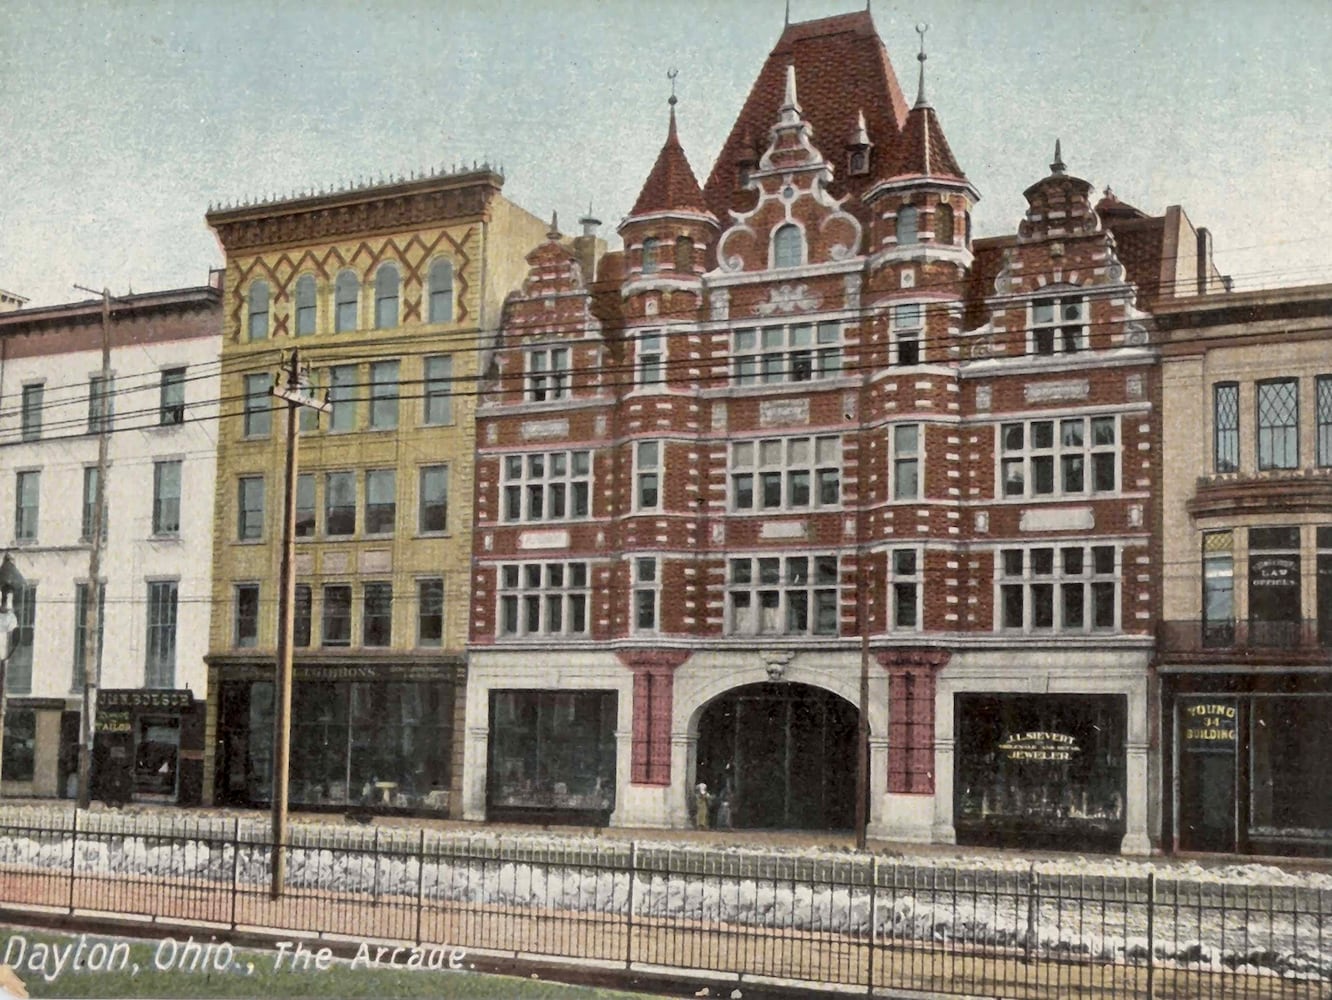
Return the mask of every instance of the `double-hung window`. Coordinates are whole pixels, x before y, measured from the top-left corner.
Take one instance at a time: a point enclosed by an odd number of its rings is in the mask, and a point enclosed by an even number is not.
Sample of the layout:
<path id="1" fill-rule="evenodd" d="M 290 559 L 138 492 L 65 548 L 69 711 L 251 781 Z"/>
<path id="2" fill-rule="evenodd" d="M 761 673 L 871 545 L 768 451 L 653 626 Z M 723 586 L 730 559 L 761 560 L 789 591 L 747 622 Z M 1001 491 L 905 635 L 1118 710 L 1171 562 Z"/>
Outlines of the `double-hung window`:
<path id="1" fill-rule="evenodd" d="M 591 453 L 587 450 L 505 455 L 503 463 L 504 520 L 511 522 L 534 522 L 586 518 L 590 513 Z"/>
<path id="2" fill-rule="evenodd" d="M 427 425 L 446 425 L 452 423 L 452 400 L 453 392 L 452 355 L 427 356 L 423 363 L 423 423 Z"/>
<path id="3" fill-rule="evenodd" d="M 526 357 L 526 396 L 529 401 L 539 402 L 566 398 L 569 394 L 570 364 L 570 353 L 568 348 L 541 348 L 528 351 Z"/>
<path id="4" fill-rule="evenodd" d="M 328 537 L 354 535 L 356 528 L 356 486 L 355 473 L 349 471 L 327 472 L 325 479 L 325 532 Z"/>
<path id="5" fill-rule="evenodd" d="M 730 464 L 731 488 L 731 508 L 738 511 L 750 510 L 804 509 L 839 505 L 840 501 L 841 445 L 839 435 L 780 438 L 736 442 L 731 445 Z"/>
<path id="6" fill-rule="evenodd" d="M 1119 577 L 1116 548 L 1111 545 L 1002 548 L 998 553 L 997 575 L 999 628 L 1006 631 L 1079 633 L 1116 629 L 1119 621 Z"/>
<path id="7" fill-rule="evenodd" d="M 419 479 L 418 531 L 423 534 L 445 532 L 448 525 L 448 489 L 449 483 L 448 466 L 443 465 L 421 467 Z"/>
<path id="8" fill-rule="evenodd" d="M 896 241 L 897 246 L 911 245 L 918 242 L 918 210 L 911 206 L 903 206 L 897 211 L 895 223 Z"/>
<path id="9" fill-rule="evenodd" d="M 898 424 L 893 426 L 892 443 L 893 496 L 895 500 L 919 499 L 920 495 L 920 471 L 921 465 L 920 424 Z"/>
<path id="10" fill-rule="evenodd" d="M 240 584 L 234 588 L 234 610 L 233 637 L 234 645 L 239 648 L 254 648 L 257 644 L 260 588 L 258 584 Z"/>
<path id="11" fill-rule="evenodd" d="M 637 363 L 637 384 L 641 387 L 658 387 L 664 385 L 664 353 L 663 336 L 660 331 L 648 331 L 639 334 L 636 341 Z"/>
<path id="12" fill-rule="evenodd" d="M 307 274 L 299 277 L 295 285 L 295 335 L 300 337 L 313 335 L 316 331 L 317 311 L 316 282 L 312 275 Z"/>
<path id="13" fill-rule="evenodd" d="M 1239 386 L 1236 382 L 1217 383 L 1213 387 L 1213 416 L 1214 468 L 1216 473 L 1231 473 L 1239 470 Z"/>
<path id="14" fill-rule="evenodd" d="M 357 408 L 357 388 L 358 370 L 356 365 L 340 365 L 329 368 L 329 428 L 331 432 L 356 430 Z"/>
<path id="15" fill-rule="evenodd" d="M 588 635 L 589 576 L 587 562 L 574 562 L 539 562 L 502 564 L 500 568 L 499 611 L 499 631 L 501 636 L 514 637 L 533 635 Z"/>
<path id="16" fill-rule="evenodd" d="M 367 470 L 365 478 L 366 503 L 365 508 L 365 534 L 370 535 L 390 535 L 394 533 L 396 518 L 396 473 L 394 469 L 383 469 L 379 470 Z"/>
<path id="17" fill-rule="evenodd" d="M 443 627 L 444 599 L 443 578 L 429 578 L 417 580 L 418 600 L 417 625 L 417 647 L 442 647 Z"/>
<path id="18" fill-rule="evenodd" d="M 638 632 L 652 632 L 657 629 L 660 586 L 658 567 L 658 560 L 654 557 L 636 557 L 632 560 L 633 572 L 633 631 Z"/>
<path id="19" fill-rule="evenodd" d="M 399 361 L 373 362 L 370 367 L 370 404 L 369 427 L 376 429 L 390 429 L 398 427 L 399 389 Z"/>
<path id="20" fill-rule="evenodd" d="M 94 466 L 85 466 L 83 472 L 83 496 L 80 540 L 91 541 L 95 526 L 96 493 L 98 481 L 98 468 Z M 108 537 L 108 518 L 109 498 L 104 490 L 103 501 L 103 514 L 101 529 L 103 541 Z"/>
<path id="21" fill-rule="evenodd" d="M 893 329 L 897 355 L 897 364 L 906 366 L 917 365 L 922 362 L 922 340 L 924 324 L 923 316 L 924 306 L 920 303 L 904 303 L 893 307 Z"/>
<path id="22" fill-rule="evenodd" d="M 393 602 L 392 585 L 386 582 L 365 583 L 363 588 L 362 645 L 368 647 L 386 647 L 391 645 L 392 606 Z"/>
<path id="23" fill-rule="evenodd" d="M 1205 647 L 1229 647 L 1234 643 L 1235 623 L 1234 582 L 1234 531 L 1204 532 L 1202 540 L 1203 591 L 1202 596 L 1202 642 Z"/>
<path id="24" fill-rule="evenodd" d="M 269 313 L 270 291 L 267 281 L 257 280 L 250 285 L 248 295 L 248 332 L 250 341 L 259 341 L 268 339 L 269 331 Z"/>
<path id="25" fill-rule="evenodd" d="M 450 260 L 438 259 L 431 263 L 429 274 L 429 323 L 451 322 L 453 314 L 453 268 Z"/>
<path id="26" fill-rule="evenodd" d="M 104 430 L 111 431 L 114 408 L 113 404 L 114 380 L 113 376 L 94 375 L 89 380 L 88 433 L 98 433 Z"/>
<path id="27" fill-rule="evenodd" d="M 179 459 L 154 462 L 154 481 L 152 523 L 152 534 L 157 535 L 174 535 L 180 532 L 181 482 L 182 463 Z"/>
<path id="28" fill-rule="evenodd" d="M 1065 296 L 1036 299 L 1032 304 L 1031 319 L 1031 335 L 1029 353 L 1037 355 L 1052 355 L 1058 353 L 1070 353 L 1088 349 L 1087 322 L 1088 312 L 1086 299 L 1080 296 Z"/>
<path id="29" fill-rule="evenodd" d="M 920 615 L 922 578 L 919 551 L 915 548 L 893 548 L 888 552 L 890 615 L 890 628 L 903 631 L 916 630 L 921 627 Z"/>
<path id="30" fill-rule="evenodd" d="M 635 508 L 640 511 L 658 509 L 660 505 L 660 480 L 661 444 L 657 441 L 646 441 L 635 444 Z"/>
<path id="31" fill-rule="evenodd" d="M 148 583 L 147 606 L 147 649 L 145 675 L 145 686 L 151 688 L 173 688 L 175 684 L 178 584 L 174 581 L 156 581 Z"/>
<path id="32" fill-rule="evenodd" d="M 35 541 L 38 535 L 40 488 L 40 471 L 19 471 L 16 475 L 14 538 L 19 541 Z"/>
<path id="33" fill-rule="evenodd" d="M 91 586 L 86 582 L 78 582 L 75 587 L 75 599 L 74 654 L 72 676 L 72 690 L 81 690 L 87 682 L 88 648 L 93 637 L 89 621 L 91 608 Z M 96 639 L 98 674 L 104 660 L 105 606 L 105 584 L 98 584 L 96 588 L 97 598 L 97 634 Z"/>
<path id="34" fill-rule="evenodd" d="M 838 631 L 838 558 L 831 555 L 733 558 L 729 560 L 727 590 L 727 627 L 730 635 L 836 635 Z"/>
<path id="35" fill-rule="evenodd" d="M 1299 463 L 1298 422 L 1298 381 L 1292 378 L 1258 382 L 1256 388 L 1258 469 L 1263 470 L 1297 468 Z"/>
<path id="36" fill-rule="evenodd" d="M 834 377 L 842 374 L 842 326 L 837 321 L 735 329 L 732 334 L 732 376 L 735 383 L 741 385 L 776 384 Z"/>
<path id="37" fill-rule="evenodd" d="M 804 241 L 803 234 L 798 226 L 789 223 L 778 227 L 773 236 L 772 249 L 772 268 L 777 269 L 797 267 L 804 263 Z"/>
<path id="38" fill-rule="evenodd" d="M 1001 478 L 1004 497 L 1040 497 L 1115 492 L 1118 483 L 1119 447 L 1117 417 L 1101 416 L 1002 424 L 999 429 L 1001 444 Z"/>
<path id="39" fill-rule="evenodd" d="M 337 275 L 334 288 L 335 304 L 335 332 L 349 332 L 358 328 L 359 283 L 357 276 L 352 271 L 343 271 Z"/>
<path id="40" fill-rule="evenodd" d="M 346 584 L 330 584 L 324 586 L 322 596 L 323 604 L 321 646 L 346 647 L 351 645 L 352 587 Z"/>
<path id="41" fill-rule="evenodd" d="M 184 423 L 185 411 L 185 384 L 186 368 L 178 367 L 162 371 L 161 375 L 159 405 L 159 425 L 164 426 L 178 425 Z"/>
<path id="42" fill-rule="evenodd" d="M 376 273 L 375 280 L 375 329 L 390 329 L 398 326 L 399 316 L 399 295 L 400 279 L 397 267 L 391 263 L 385 263 L 380 266 Z"/>
<path id="43" fill-rule="evenodd" d="M 262 538 L 265 515 L 265 482 L 263 476 L 243 476 L 238 479 L 238 539 L 243 540 L 256 540 Z"/>
<path id="44" fill-rule="evenodd" d="M 649 274 L 656 273 L 660 266 L 659 254 L 660 250 L 660 241 L 654 237 L 649 237 L 643 240 L 642 249 L 642 274 Z"/>
<path id="45" fill-rule="evenodd" d="M 26 441 L 40 440 L 42 428 L 42 415 L 44 399 L 44 385 L 40 383 L 25 385 L 22 388 L 21 431 L 21 440 Z"/>
<path id="46" fill-rule="evenodd" d="M 295 504 L 295 534 L 297 538 L 314 536 L 316 532 L 317 512 L 315 475 L 310 473 L 300 473 L 297 478 Z"/>
<path id="47" fill-rule="evenodd" d="M 262 374 L 246 375 L 244 380 L 243 423 L 243 435 L 247 438 L 260 438 L 269 436 L 271 425 L 271 403 L 269 390 L 271 383 L 270 376 Z"/>
<path id="48" fill-rule="evenodd" d="M 6 671 L 5 683 L 7 692 L 11 694 L 26 694 L 31 692 L 32 666 L 35 629 L 35 614 L 37 599 L 37 587 L 33 584 L 26 584 L 15 591 L 13 598 L 13 609 L 18 621 L 14 634 L 13 643 Z"/>

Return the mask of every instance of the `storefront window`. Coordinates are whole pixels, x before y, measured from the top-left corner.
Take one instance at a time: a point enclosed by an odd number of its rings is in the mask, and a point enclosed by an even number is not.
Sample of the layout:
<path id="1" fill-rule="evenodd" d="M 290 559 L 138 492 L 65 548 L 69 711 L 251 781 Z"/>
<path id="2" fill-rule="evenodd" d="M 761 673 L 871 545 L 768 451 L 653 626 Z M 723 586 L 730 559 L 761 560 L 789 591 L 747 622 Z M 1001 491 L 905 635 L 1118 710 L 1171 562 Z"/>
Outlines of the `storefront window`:
<path id="1" fill-rule="evenodd" d="M 1252 720 L 1249 729 L 1251 760 L 1250 805 L 1250 836 L 1255 839 L 1273 837 L 1285 840 L 1316 840 L 1326 844 L 1332 841 L 1332 796 L 1328 795 L 1325 757 L 1328 734 L 1332 732 L 1332 696 L 1324 695 L 1254 697 L 1251 705 Z"/>
<path id="2" fill-rule="evenodd" d="M 568 818 L 586 818 L 601 823 L 607 822 L 615 801 L 615 756 L 616 693 L 604 691 L 567 692 L 521 690 L 491 691 L 489 818 L 508 816 L 518 818 L 544 813 L 564 814 Z"/>
<path id="3" fill-rule="evenodd" d="M 10 708 L 5 711 L 3 749 L 3 777 L 5 781 L 23 782 L 32 781 L 34 777 L 36 714 L 33 709 Z"/>
<path id="4" fill-rule="evenodd" d="M 331 807 L 362 805 L 376 809 L 448 811 L 453 711 L 453 684 L 443 681 L 328 681 L 298 679 L 293 687 L 290 780 L 291 803 Z M 271 794 L 272 686 L 269 682 L 229 683 L 224 697 L 227 786 L 235 795 L 238 768 L 244 769 L 246 797 L 252 805 L 268 800 Z"/>
<path id="5" fill-rule="evenodd" d="M 1301 611 L 1300 592 L 1300 540 L 1298 527 L 1255 527 L 1249 529 L 1249 622 L 1250 640 L 1252 645 L 1291 648 L 1299 644 Z"/>
<path id="6" fill-rule="evenodd" d="M 1058 846 L 1064 849 L 1117 849 L 1124 832 L 1126 698 L 1119 696 L 1071 695 L 994 695 L 956 695 L 955 822 L 959 843 L 988 843 L 1004 846 Z"/>

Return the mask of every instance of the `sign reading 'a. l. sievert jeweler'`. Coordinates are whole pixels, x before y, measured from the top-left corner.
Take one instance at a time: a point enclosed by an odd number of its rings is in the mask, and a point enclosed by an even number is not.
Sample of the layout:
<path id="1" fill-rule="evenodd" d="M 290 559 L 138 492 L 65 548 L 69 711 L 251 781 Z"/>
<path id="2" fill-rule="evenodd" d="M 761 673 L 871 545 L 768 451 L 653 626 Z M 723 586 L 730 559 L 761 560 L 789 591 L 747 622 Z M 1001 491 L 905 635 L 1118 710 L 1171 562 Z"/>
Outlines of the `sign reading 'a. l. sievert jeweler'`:
<path id="1" fill-rule="evenodd" d="M 1070 761 L 1080 751 L 1076 740 L 1072 735 L 1047 731 L 1030 731 L 1006 736 L 998 745 L 999 752 L 1011 761 L 1056 762 Z"/>

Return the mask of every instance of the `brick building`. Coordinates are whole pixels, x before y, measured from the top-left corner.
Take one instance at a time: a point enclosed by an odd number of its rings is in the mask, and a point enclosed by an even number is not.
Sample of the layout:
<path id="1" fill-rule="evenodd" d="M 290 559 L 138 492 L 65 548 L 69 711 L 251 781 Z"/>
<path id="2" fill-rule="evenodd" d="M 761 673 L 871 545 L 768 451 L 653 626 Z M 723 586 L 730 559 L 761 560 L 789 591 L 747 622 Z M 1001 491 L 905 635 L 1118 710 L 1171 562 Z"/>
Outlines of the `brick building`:
<path id="1" fill-rule="evenodd" d="M 530 255 L 528 283 L 509 300 L 477 415 L 476 521 L 464 784 L 465 815 L 681 826 L 697 820 L 700 783 L 712 798 L 711 819 L 745 827 L 837 828 L 852 825 L 860 672 L 869 670 L 869 833 L 921 841 L 1098 847 L 1144 853 L 1152 826 L 1151 675 L 1159 554 L 1150 532 L 1161 461 L 1150 301 L 1221 287 L 1206 241 L 1177 209 L 1150 218 L 1069 173 L 1060 155 L 1025 193 L 1029 207 L 1015 235 L 973 240 L 970 211 L 980 195 L 952 153 L 926 91 L 923 46 L 916 102 L 908 106 L 868 11 L 787 26 L 760 71 L 705 184 L 699 185 L 676 135 L 674 97 L 666 140 L 620 233 L 625 248 L 597 262 L 554 232 Z"/>
<path id="2" fill-rule="evenodd" d="M 503 177 L 486 167 L 209 211 L 208 219 L 226 253 L 220 420 L 216 445 L 217 483 L 205 794 L 215 804 L 260 804 L 271 796 L 272 709 L 283 507 L 286 414 L 268 396 L 284 352 L 296 349 L 311 371 L 312 393 L 329 395 L 330 413 L 303 412 L 300 421 L 290 802 L 300 808 L 345 810 L 350 806 L 445 815 L 458 809 L 457 731 L 462 715 L 471 549 L 474 385 L 478 358 L 494 334 L 503 297 L 523 278 L 523 255 L 546 230 L 542 222 L 501 196 Z"/>
<path id="3" fill-rule="evenodd" d="M 1332 731 L 1332 316 L 1332 289 L 1325 285 L 1207 297 L 1185 297 L 1158 305 L 1165 467 L 1162 486 L 1163 608 L 1158 653 L 1162 690 L 1164 843 L 1183 850 L 1332 855 L 1332 802 L 1323 772 L 1326 739 Z"/>

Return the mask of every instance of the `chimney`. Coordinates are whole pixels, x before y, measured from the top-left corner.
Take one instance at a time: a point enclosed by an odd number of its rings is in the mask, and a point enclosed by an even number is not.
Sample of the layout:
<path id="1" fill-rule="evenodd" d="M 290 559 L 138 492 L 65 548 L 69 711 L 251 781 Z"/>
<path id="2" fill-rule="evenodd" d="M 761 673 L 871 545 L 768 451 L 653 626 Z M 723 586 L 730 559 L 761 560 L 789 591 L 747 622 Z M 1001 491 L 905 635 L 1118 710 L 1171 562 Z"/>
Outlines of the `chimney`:
<path id="1" fill-rule="evenodd" d="M 1212 264 L 1212 238 L 1210 232 L 1207 228 L 1200 227 L 1197 231 L 1197 265 L 1196 269 L 1197 295 L 1204 295 L 1208 294 L 1211 282 Z"/>
<path id="2" fill-rule="evenodd" d="M 573 249 L 583 274 L 585 283 L 590 285 L 595 278 L 595 269 L 600 259 L 606 250 L 606 242 L 597 237 L 597 230 L 602 221 L 594 217 L 589 213 L 578 220 L 582 228 L 582 233 L 573 240 Z"/>

